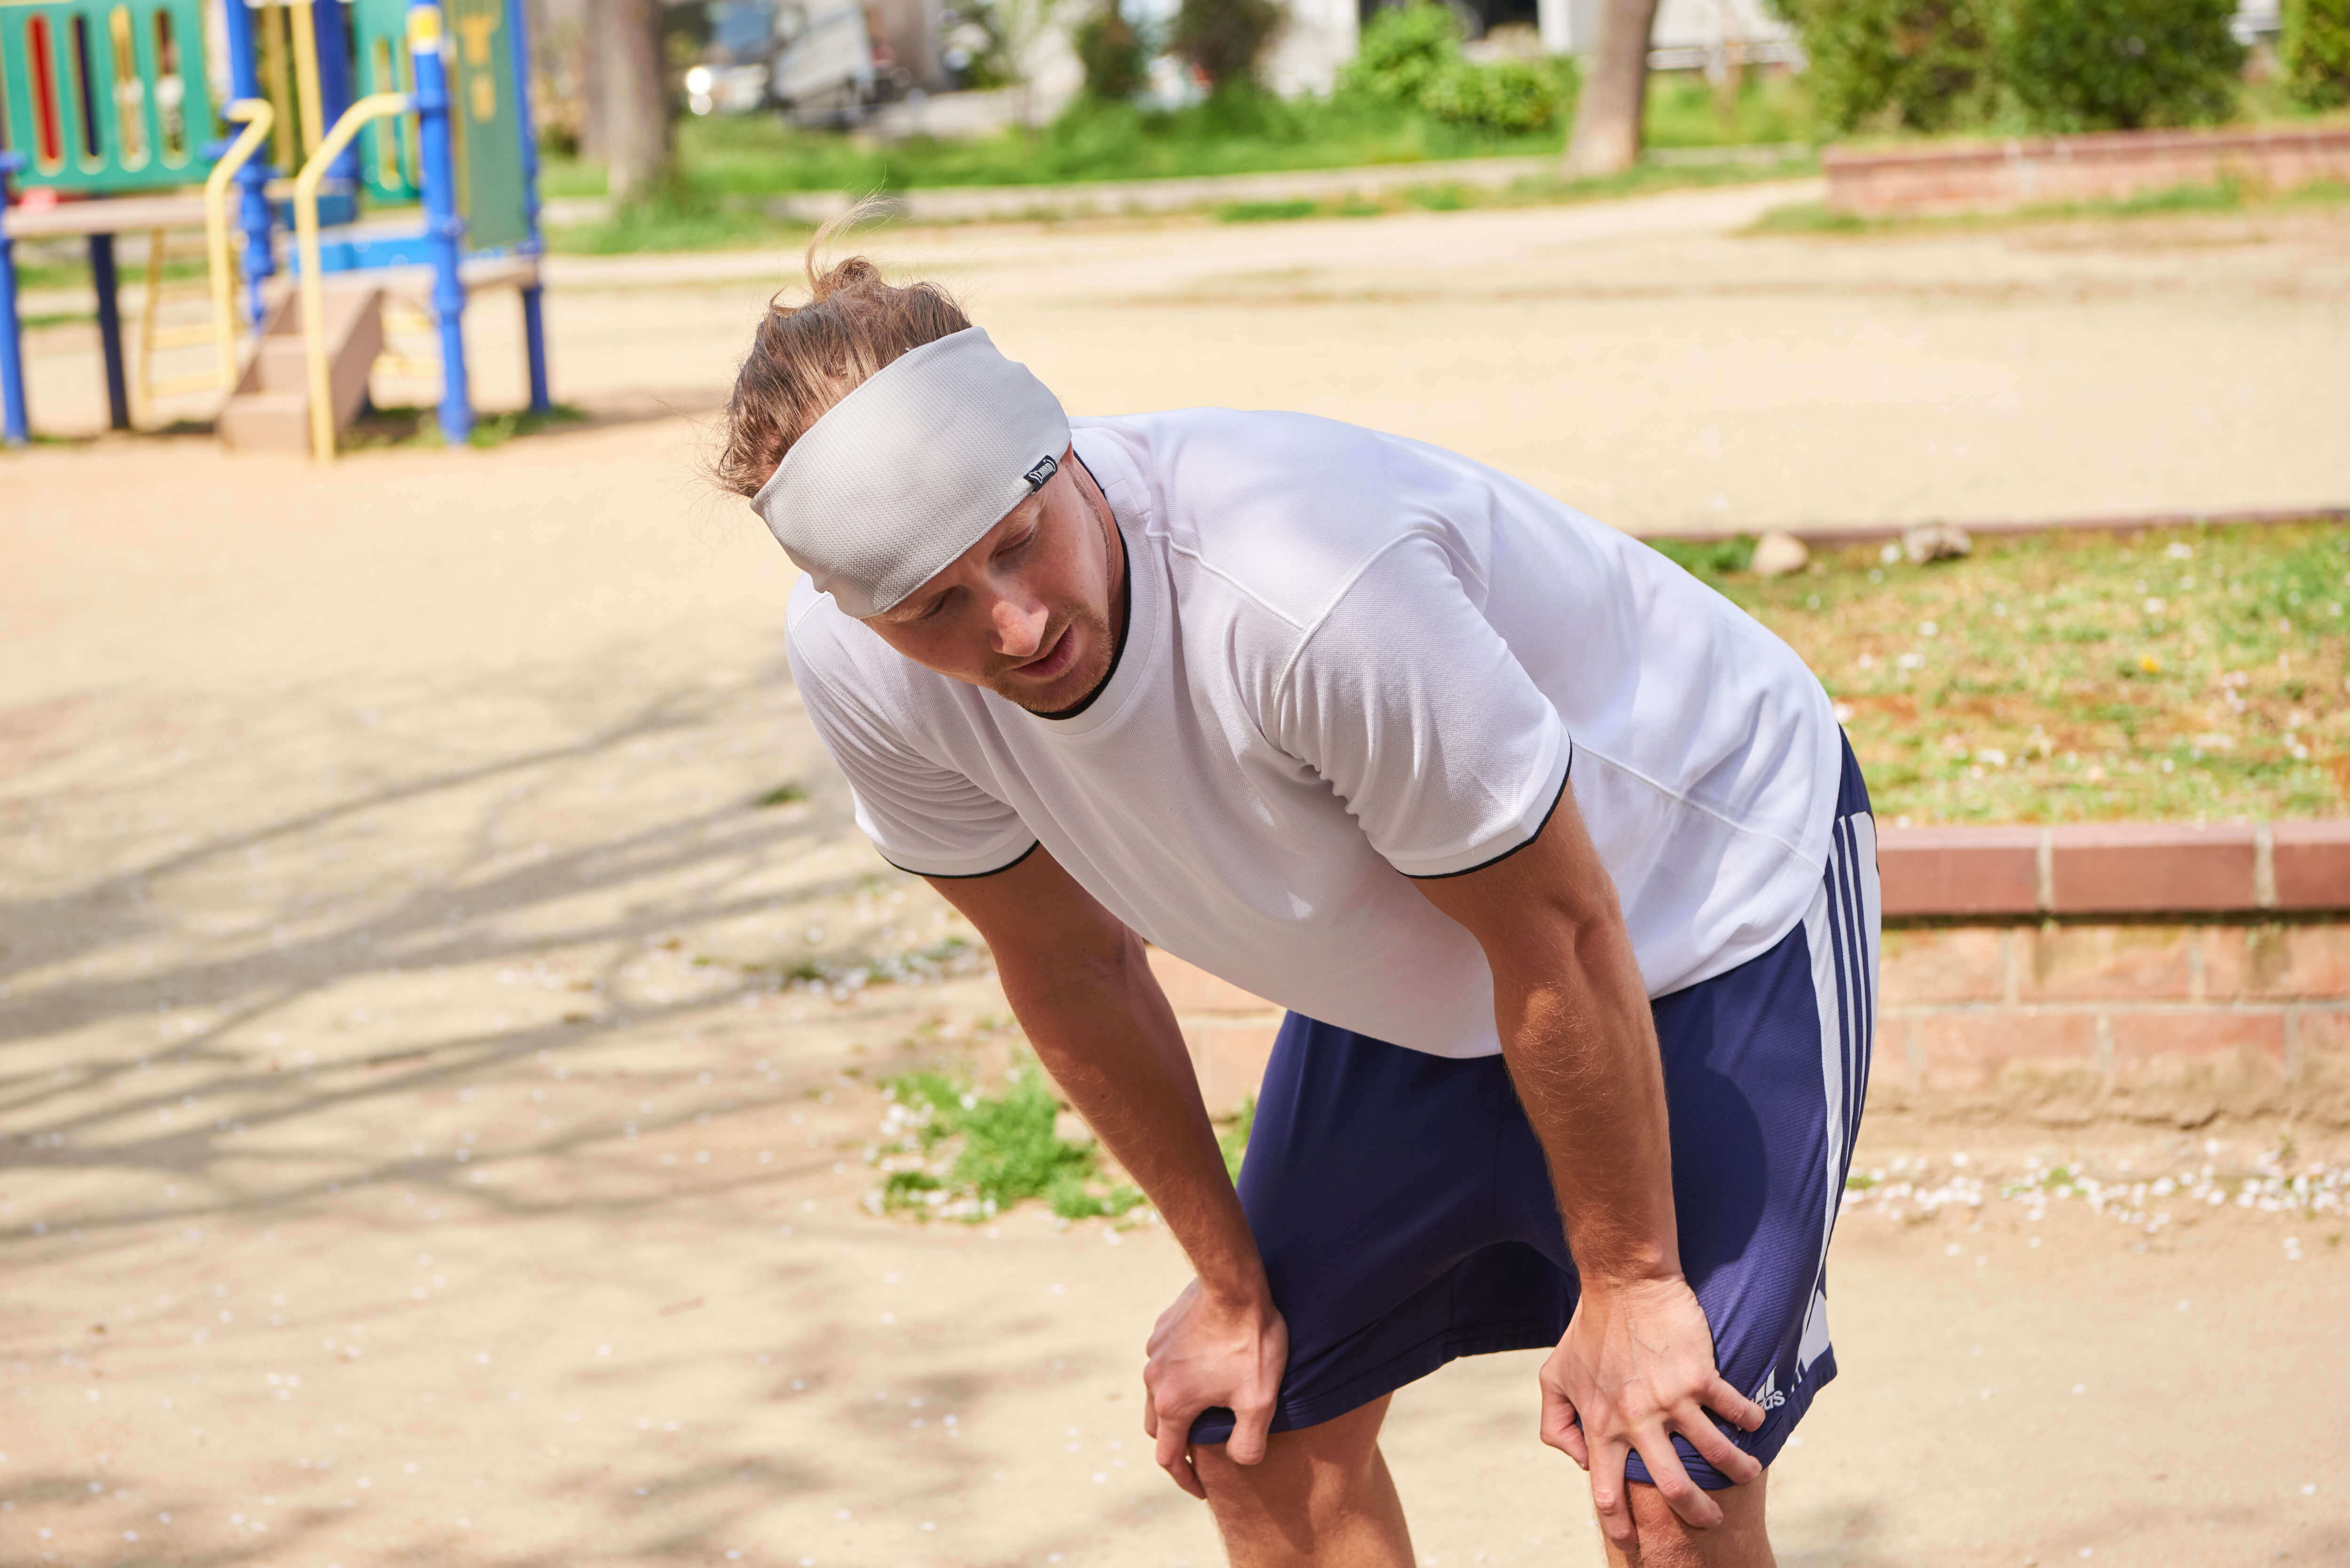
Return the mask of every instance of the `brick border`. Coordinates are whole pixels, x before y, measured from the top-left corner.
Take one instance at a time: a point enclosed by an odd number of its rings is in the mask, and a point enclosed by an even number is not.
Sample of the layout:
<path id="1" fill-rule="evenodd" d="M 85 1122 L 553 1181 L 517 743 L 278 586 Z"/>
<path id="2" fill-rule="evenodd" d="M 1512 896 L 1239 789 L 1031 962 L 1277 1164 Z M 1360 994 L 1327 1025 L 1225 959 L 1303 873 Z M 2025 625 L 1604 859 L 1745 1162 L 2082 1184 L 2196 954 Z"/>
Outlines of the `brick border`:
<path id="1" fill-rule="evenodd" d="M 2023 826 L 1881 827 L 1877 848 L 1887 920 L 1999 919 L 2074 917 L 2307 914 L 2350 911 L 2350 817 L 2243 826 L 2127 823 Z"/>
<path id="2" fill-rule="evenodd" d="M 1999 211 L 2033 204 L 2126 197 L 2144 192 L 2235 176 L 2281 189 L 2350 172 L 2350 126 L 2123 131 L 1876 150 L 1829 148 L 1822 156 L 1831 209 L 1873 215 Z"/>

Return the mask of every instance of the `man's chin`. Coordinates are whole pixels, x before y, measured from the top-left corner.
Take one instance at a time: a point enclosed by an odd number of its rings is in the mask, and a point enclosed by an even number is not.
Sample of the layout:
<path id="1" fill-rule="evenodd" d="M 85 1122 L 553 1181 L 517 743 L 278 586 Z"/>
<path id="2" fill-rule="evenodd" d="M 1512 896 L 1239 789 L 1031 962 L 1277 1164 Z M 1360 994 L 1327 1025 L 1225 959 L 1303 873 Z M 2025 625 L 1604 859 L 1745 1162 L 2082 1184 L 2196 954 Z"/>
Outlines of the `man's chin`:
<path id="1" fill-rule="evenodd" d="M 1050 680 L 1025 679 L 1018 669 L 1008 671 L 991 683 L 997 694 L 1033 712 L 1046 715 L 1062 712 L 1085 701 L 1104 682 L 1110 663 L 1096 639 L 1088 638 L 1079 649 L 1075 665 Z"/>

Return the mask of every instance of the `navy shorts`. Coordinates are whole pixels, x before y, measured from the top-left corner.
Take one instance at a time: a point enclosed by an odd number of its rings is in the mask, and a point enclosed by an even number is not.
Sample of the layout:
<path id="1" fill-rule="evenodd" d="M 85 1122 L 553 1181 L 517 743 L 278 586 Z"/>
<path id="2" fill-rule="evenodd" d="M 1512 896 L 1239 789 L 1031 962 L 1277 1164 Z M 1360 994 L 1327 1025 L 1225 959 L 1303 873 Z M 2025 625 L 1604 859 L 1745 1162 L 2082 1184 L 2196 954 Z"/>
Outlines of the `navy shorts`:
<path id="1" fill-rule="evenodd" d="M 1499 1056 L 1461 1060 L 1424 1054 L 1291 1013 L 1273 1051 L 1238 1185 L 1291 1339 L 1274 1430 L 1310 1427 L 1356 1409 L 1463 1355 L 1555 1346 L 1576 1304 L 1577 1282 L 1542 1151 Z M 1847 746 L 1830 859 L 1805 916 L 1773 949 L 1726 972 L 1652 1002 L 1668 1100 L 1681 1265 L 1708 1316 L 1722 1376 L 1765 1408 L 1765 1424 L 1751 1435 L 1720 1423 L 1737 1445 L 1768 1465 L 1835 1366 L 1825 1320 L 1825 1259 L 1862 1111 L 1876 1000 L 1878 909 L 1874 826 L 1861 774 Z M 1679 1437 L 1674 1442 L 1692 1480 L 1710 1490 L 1731 1484 Z M 1232 1413 L 1217 1407 L 1194 1421 L 1192 1441 L 1217 1444 L 1230 1437 Z M 1627 1466 L 1633 1480 L 1650 1479 L 1637 1454 Z"/>

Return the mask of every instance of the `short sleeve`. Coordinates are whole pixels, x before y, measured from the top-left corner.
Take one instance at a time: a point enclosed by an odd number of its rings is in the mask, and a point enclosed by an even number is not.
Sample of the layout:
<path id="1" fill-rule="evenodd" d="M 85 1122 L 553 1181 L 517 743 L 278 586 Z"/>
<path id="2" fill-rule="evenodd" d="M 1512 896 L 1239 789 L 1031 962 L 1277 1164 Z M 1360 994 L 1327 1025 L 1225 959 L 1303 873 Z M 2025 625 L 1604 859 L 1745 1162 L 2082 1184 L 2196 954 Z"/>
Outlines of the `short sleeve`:
<path id="1" fill-rule="evenodd" d="M 967 777 L 924 756 L 868 704 L 834 687 L 795 640 L 788 649 L 803 703 L 824 745 L 848 780 L 856 805 L 856 822 L 884 858 L 901 869 L 927 877 L 955 877 L 983 876 L 1007 868 L 1030 852 L 1037 842 L 1010 805 L 988 794 Z"/>
<path id="2" fill-rule="evenodd" d="M 1563 720 L 1479 608 L 1436 539 L 1414 534 L 1390 546 L 1366 567 L 1306 632 L 1272 694 L 1269 737 L 1327 780 L 1379 854 L 1405 876 L 1435 878 L 1477 869 L 1522 847 L 1540 832 L 1565 785 L 1573 751 Z"/>

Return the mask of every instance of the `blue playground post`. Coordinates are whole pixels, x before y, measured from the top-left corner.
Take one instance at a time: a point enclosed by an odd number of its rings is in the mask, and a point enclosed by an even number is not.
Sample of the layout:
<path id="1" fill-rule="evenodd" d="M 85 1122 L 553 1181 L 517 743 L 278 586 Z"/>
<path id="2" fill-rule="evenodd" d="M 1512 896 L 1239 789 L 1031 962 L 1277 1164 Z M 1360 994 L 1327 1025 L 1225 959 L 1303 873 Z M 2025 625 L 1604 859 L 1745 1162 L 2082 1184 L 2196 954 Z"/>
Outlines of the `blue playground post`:
<path id="1" fill-rule="evenodd" d="M 240 192 L 236 223 L 244 237 L 242 269 L 245 286 L 245 307 L 249 324 L 257 332 L 265 314 L 262 285 L 276 271 L 271 243 L 271 214 L 265 190 L 274 171 L 257 155 L 238 172 L 236 179 Z M 244 0 L 229 0 L 224 5 L 232 100 L 263 98 L 256 58 L 256 42 L 251 11 Z"/>
<path id="2" fill-rule="evenodd" d="M 19 447 L 29 443 L 29 422 L 19 332 L 16 282 L 12 241 L 0 227 L 0 443 Z M 5 214 L 9 203 L 8 176 L 26 161 L 22 153 L 0 151 L 0 214 Z"/>
<path id="3" fill-rule="evenodd" d="M 514 90 L 519 129 L 527 238 L 521 248 L 533 256 L 543 255 L 538 187 L 538 156 L 530 87 L 530 44 L 524 0 L 506 0 L 506 19 L 513 43 Z M 551 409 L 543 311 L 543 286 L 535 280 L 521 291 L 529 386 L 530 411 L 543 414 Z"/>
<path id="4" fill-rule="evenodd" d="M 465 292 L 460 271 L 465 223 L 455 209 L 455 177 L 451 134 L 449 81 L 441 51 L 444 35 L 442 12 L 434 0 L 413 0 L 407 12 L 426 223 L 425 233 L 435 276 L 430 299 L 439 327 L 443 367 L 443 393 L 438 414 L 444 439 L 453 447 L 468 441 L 473 422 L 463 333 Z"/>
<path id="5" fill-rule="evenodd" d="M 313 7 L 322 126 L 331 129 L 353 103 L 349 34 L 342 0 L 326 0 Z M 330 178 L 356 188 L 361 174 L 356 144 L 346 148 L 329 169 Z"/>
<path id="6" fill-rule="evenodd" d="M 131 429 L 128 400 L 114 238 L 110 232 L 89 234 L 88 244 L 92 285 L 95 291 L 109 403 L 110 428 L 118 431 Z"/>

